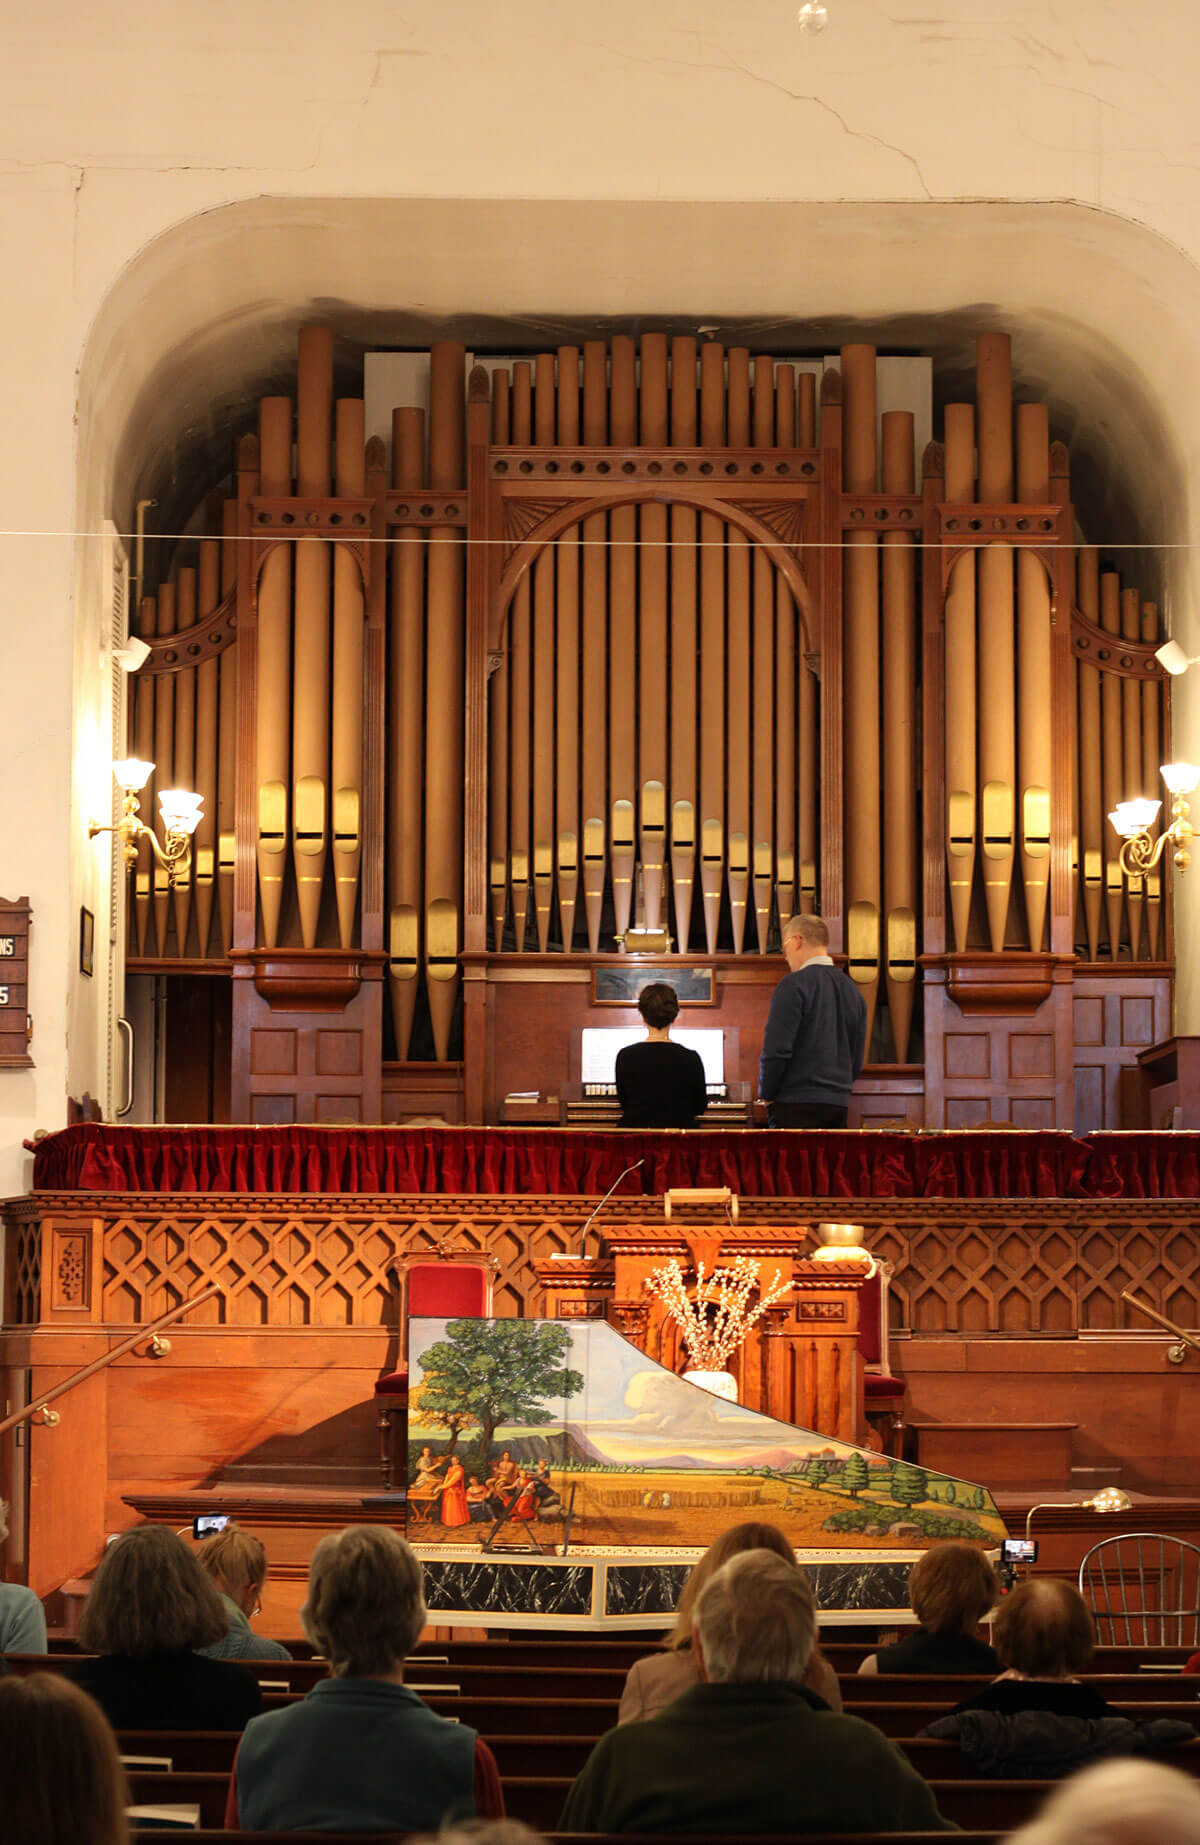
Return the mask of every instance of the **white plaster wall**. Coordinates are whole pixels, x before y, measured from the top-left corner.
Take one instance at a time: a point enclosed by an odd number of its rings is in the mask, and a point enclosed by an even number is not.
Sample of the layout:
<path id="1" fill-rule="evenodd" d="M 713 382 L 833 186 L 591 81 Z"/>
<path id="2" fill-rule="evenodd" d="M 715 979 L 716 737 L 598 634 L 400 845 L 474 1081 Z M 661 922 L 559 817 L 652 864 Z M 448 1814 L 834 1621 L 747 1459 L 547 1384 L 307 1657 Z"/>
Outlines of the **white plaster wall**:
<path id="1" fill-rule="evenodd" d="M 1124 0 L 945 0 L 829 0 L 830 27 L 815 40 L 797 32 L 795 0 L 446 0 L 407 19 L 392 4 L 214 0 L 206 8 L 18 7 L 8 0 L 0 89 L 0 532 L 0 561 L 0 642 L 4 667 L 0 891 L 34 900 L 34 1073 L 0 1075 L 0 1193 L 22 1183 L 21 1136 L 63 1121 L 67 1091 L 97 1090 L 95 1022 L 74 974 L 78 900 L 97 879 L 79 835 L 91 769 L 72 767 L 72 711 L 86 736 L 94 692 L 73 669 L 74 588 L 91 567 L 68 533 L 95 530 L 122 491 L 121 448 L 179 412 L 170 391 L 202 380 L 206 357 L 248 365 L 273 329 L 317 312 L 351 318 L 363 302 L 417 312 L 638 312 L 926 314 L 968 307 L 1012 325 L 1059 370 L 1072 351 L 1122 443 L 1128 396 L 1133 462 L 1153 475 L 1171 461 L 1162 530 L 1182 545 L 1196 532 L 1200 385 L 1191 346 L 1200 304 L 1200 102 L 1194 6 L 1182 0 L 1137 9 Z M 1188 947 L 1200 910 L 1182 903 L 1180 1021 L 1200 1027 L 1200 967 Z M 334 201 L 521 200 L 520 206 L 399 217 Z M 1186 645 L 1200 652 L 1189 552 L 1178 552 L 1172 580 L 1172 618 Z M 799 209 L 812 201 L 904 201 L 875 219 Z M 660 212 L 600 206 L 591 215 L 538 209 L 541 200 L 657 202 Z M 990 205 L 925 217 L 928 206 L 969 200 L 1043 202 L 1029 218 Z M 1031 228 L 1052 223 L 1056 200 L 1081 205 L 1057 244 Z M 1183 691 L 1179 732 L 1200 733 L 1200 692 Z M 240 236 L 227 235 L 229 205 L 245 213 Z"/>

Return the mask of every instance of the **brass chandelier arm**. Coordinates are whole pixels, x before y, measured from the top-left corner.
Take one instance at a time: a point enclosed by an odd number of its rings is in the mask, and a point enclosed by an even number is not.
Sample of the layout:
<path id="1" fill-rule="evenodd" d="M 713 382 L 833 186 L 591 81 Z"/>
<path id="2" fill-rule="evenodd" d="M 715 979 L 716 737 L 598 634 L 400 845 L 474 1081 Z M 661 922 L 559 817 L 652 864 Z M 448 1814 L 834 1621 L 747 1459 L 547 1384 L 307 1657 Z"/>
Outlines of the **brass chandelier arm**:
<path id="1" fill-rule="evenodd" d="M 166 870 L 169 885 L 173 886 L 178 878 L 185 876 L 191 864 L 191 834 L 176 828 L 167 828 L 164 844 L 160 842 L 153 828 L 140 817 L 137 793 L 127 792 L 124 797 L 122 818 L 119 823 L 89 821 L 88 832 L 89 840 L 107 832 L 115 832 L 121 840 L 124 859 L 130 869 L 136 864 L 139 840 L 147 841 L 158 864 Z"/>

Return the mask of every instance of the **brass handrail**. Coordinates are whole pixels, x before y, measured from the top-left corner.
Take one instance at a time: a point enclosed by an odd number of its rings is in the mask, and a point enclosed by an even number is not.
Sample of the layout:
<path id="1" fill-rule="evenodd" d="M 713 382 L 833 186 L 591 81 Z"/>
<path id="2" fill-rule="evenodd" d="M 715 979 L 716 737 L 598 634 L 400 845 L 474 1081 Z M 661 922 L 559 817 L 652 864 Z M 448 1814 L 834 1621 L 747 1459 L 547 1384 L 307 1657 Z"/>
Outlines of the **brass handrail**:
<path id="1" fill-rule="evenodd" d="M 1122 1289 L 1120 1297 L 1136 1309 L 1175 1335 L 1180 1343 L 1170 1348 L 1167 1353 L 1168 1360 L 1173 1364 L 1183 1363 L 1188 1348 L 1200 1351 L 1200 1341 L 1170 1320 L 1151 1305 L 1127 1289 Z"/>
<path id="2" fill-rule="evenodd" d="M 47 1405 L 106 1367 L 144 1341 L 153 1341 L 160 1329 L 174 1322 L 223 1291 L 219 1284 L 214 1283 L 198 1295 L 174 1308 L 142 1327 L 111 1350 L 39 1396 L 31 1403 L 0 1421 L 0 1435 L 46 1409 Z M 47 1426 L 53 1426 L 59 1421 L 56 1412 L 52 1420 L 48 1417 Z"/>

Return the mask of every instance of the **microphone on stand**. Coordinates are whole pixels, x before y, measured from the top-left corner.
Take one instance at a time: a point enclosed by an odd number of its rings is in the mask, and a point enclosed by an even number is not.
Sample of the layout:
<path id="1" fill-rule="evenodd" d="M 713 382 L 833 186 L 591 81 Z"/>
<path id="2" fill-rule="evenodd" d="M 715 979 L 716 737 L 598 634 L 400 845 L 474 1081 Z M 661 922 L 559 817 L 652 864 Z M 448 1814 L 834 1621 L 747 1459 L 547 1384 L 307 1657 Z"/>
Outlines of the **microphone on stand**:
<path id="1" fill-rule="evenodd" d="M 632 1164 L 619 1174 L 616 1180 L 596 1206 L 584 1224 L 581 1233 L 580 1247 L 576 1259 L 586 1258 L 586 1240 L 589 1229 L 609 1199 L 617 1189 L 625 1177 L 644 1166 L 645 1162 L 643 1157 Z"/>

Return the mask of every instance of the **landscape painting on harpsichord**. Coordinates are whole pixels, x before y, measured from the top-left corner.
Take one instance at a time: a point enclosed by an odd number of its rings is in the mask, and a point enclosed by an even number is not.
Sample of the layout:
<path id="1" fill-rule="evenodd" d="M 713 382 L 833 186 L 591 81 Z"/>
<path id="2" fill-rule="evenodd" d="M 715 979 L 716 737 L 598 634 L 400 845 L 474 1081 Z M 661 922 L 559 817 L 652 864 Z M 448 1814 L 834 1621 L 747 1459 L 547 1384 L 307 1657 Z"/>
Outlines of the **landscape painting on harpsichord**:
<path id="1" fill-rule="evenodd" d="M 711 1395 L 661 1367 L 601 1320 L 415 1319 L 409 1321 L 408 1524 L 410 1538 L 419 1543 L 480 1543 L 502 1518 L 509 1534 L 523 1525 L 544 1545 L 560 1539 L 568 1505 L 572 1509 L 571 1546 L 704 1546 L 735 1520 L 762 1516 L 781 1526 L 797 1547 L 920 1548 L 944 1538 L 962 1538 L 992 1547 L 1007 1533 L 986 1488 L 781 1423 Z"/>

